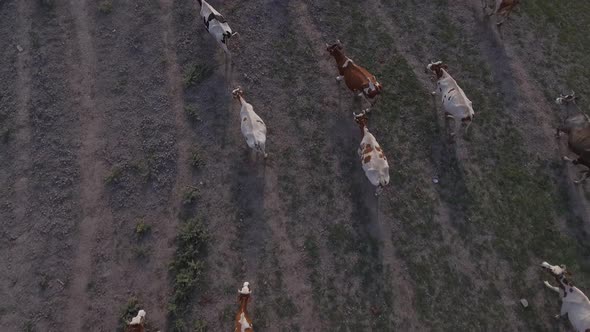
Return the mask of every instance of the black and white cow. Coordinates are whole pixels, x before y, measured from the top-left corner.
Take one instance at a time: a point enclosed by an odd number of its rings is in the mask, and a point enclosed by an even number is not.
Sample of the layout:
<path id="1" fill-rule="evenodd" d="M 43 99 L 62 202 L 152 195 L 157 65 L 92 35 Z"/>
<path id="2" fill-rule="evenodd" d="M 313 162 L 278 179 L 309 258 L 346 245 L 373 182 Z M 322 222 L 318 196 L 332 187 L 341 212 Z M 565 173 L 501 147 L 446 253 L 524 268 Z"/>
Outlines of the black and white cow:
<path id="1" fill-rule="evenodd" d="M 230 27 L 224 17 L 208 3 L 204 0 L 197 0 L 199 3 L 201 8 L 200 13 L 206 28 L 209 33 L 214 36 L 215 40 L 219 43 L 223 50 L 228 54 L 230 53 L 227 46 L 227 40 L 238 33 L 232 31 Z"/>

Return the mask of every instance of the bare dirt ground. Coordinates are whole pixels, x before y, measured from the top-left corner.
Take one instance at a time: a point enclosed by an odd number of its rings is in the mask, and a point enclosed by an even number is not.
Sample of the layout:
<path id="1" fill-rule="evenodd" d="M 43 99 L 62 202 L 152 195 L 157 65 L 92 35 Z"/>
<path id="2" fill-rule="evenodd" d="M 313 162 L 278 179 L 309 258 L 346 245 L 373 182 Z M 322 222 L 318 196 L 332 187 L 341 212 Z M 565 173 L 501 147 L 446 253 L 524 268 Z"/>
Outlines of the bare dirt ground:
<path id="1" fill-rule="evenodd" d="M 197 4 L 189 0 L 132 1 L 0 0 L 0 267 L 0 331 L 113 331 L 121 327 L 121 317 L 140 306 L 147 311 L 150 331 L 232 331 L 238 287 L 248 280 L 253 290 L 250 312 L 257 331 L 476 331 L 571 330 L 569 323 L 552 319 L 559 309 L 558 298 L 542 287 L 546 277 L 537 267 L 542 260 L 569 265 L 581 290 L 590 290 L 589 185 L 573 185 L 578 170 L 560 160 L 567 151 L 565 139 L 555 139 L 553 129 L 566 114 L 553 101 L 559 92 L 577 91 L 581 111 L 589 112 L 587 20 L 583 17 L 590 5 L 580 0 L 558 5 L 548 0 L 528 1 L 498 33 L 492 20 L 483 16 L 479 1 L 394 1 L 290 0 L 210 1 L 240 34 L 230 40 L 231 60 L 227 59 L 199 21 Z M 338 72 L 324 45 L 341 38 L 348 55 L 376 75 L 386 90 L 371 115 L 369 127 L 386 151 L 391 167 L 391 184 L 378 199 L 363 173 L 356 153 L 361 137 L 351 115 L 362 103 L 334 79 Z M 470 133 L 449 144 L 438 99 L 429 96 L 433 83 L 423 69 L 430 60 L 444 60 L 473 103 L 476 117 Z M 231 98 L 231 89 L 240 86 L 268 127 L 267 161 L 249 151 L 240 132 L 239 103 Z M 177 240 L 195 219 L 207 231 L 206 251 L 188 258 Z M 189 274 L 169 267 L 184 259 L 193 264 Z M 526 297 L 531 306 L 524 310 L 517 301 Z"/>

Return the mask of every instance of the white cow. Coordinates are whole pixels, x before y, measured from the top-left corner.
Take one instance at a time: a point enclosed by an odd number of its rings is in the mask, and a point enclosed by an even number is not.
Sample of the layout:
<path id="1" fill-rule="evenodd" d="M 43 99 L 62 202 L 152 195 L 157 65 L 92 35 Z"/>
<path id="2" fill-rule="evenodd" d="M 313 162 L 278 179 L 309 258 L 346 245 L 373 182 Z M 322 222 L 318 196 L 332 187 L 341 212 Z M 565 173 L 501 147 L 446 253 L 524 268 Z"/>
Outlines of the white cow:
<path id="1" fill-rule="evenodd" d="M 437 62 L 431 63 L 427 66 L 427 71 L 429 70 L 435 73 L 437 80 L 437 90 L 432 92 L 433 96 L 440 92 L 442 98 L 442 102 L 446 118 L 452 119 L 454 123 L 454 127 L 450 135 L 453 139 L 457 125 L 456 119 L 460 119 L 463 124 L 465 124 L 465 134 L 474 118 L 474 112 L 472 107 L 472 103 L 467 97 L 462 89 L 446 70 L 448 67 L 440 61 Z"/>
<path id="2" fill-rule="evenodd" d="M 241 105 L 240 115 L 241 121 L 241 130 L 249 147 L 263 154 L 265 159 L 268 155 L 265 151 L 266 135 L 267 130 L 265 124 L 261 118 L 255 113 L 251 104 L 247 103 L 243 97 L 244 93 L 241 88 L 237 88 L 232 91 L 233 96 L 240 101 Z"/>
<path id="3" fill-rule="evenodd" d="M 225 53 L 229 54 L 229 51 L 227 47 L 227 42 L 229 38 L 233 36 L 238 33 L 232 32 L 232 31 L 224 17 L 209 4 L 204 0 L 198 0 L 201 8 L 200 15 L 204 22 L 206 28 L 209 33 L 214 36 L 215 40 L 218 42 L 225 52 Z"/>
<path id="4" fill-rule="evenodd" d="M 361 160 L 362 166 L 368 179 L 377 189 L 375 194 L 379 195 L 390 180 L 389 171 L 389 167 L 386 156 L 384 154 L 382 149 L 374 136 L 369 131 L 367 126 L 368 118 L 364 112 L 359 115 L 355 115 L 355 120 L 359 125 L 363 136 L 358 153 Z"/>
<path id="5" fill-rule="evenodd" d="M 558 288 L 551 285 L 546 281 L 543 282 L 548 288 L 558 293 L 562 300 L 562 304 L 560 314 L 555 317 L 560 318 L 567 314 L 570 321 L 576 331 L 585 332 L 590 330 L 590 302 L 587 296 L 582 291 L 575 287 L 573 285 L 567 278 L 569 275 L 564 265 L 560 266 L 553 266 L 544 261 L 541 266 L 552 274 L 558 284 Z"/>

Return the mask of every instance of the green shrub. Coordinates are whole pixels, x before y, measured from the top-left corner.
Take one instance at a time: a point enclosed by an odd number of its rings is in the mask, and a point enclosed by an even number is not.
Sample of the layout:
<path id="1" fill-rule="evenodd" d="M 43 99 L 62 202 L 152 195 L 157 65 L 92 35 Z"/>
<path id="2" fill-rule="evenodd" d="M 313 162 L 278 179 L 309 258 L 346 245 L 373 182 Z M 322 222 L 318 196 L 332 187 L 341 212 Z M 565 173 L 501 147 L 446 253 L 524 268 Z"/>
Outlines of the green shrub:
<path id="1" fill-rule="evenodd" d="M 185 87 L 189 87 L 198 84 L 212 75 L 214 71 L 214 68 L 208 65 L 204 64 L 193 64 L 189 68 L 185 74 L 184 79 L 184 83 Z"/>
<path id="2" fill-rule="evenodd" d="M 202 259 L 206 254 L 207 243 L 209 236 L 201 222 L 197 219 L 191 219 L 182 224 L 180 231 L 176 239 L 177 245 L 177 249 L 173 261 L 170 265 L 170 269 L 172 277 L 172 288 L 173 290 L 168 307 L 169 313 L 175 323 L 179 322 L 184 327 L 184 323 L 180 320 L 186 311 L 192 294 L 196 288 L 199 282 L 203 280 L 205 264 Z"/>
<path id="3" fill-rule="evenodd" d="M 104 0 L 99 3 L 98 8 L 99 11 L 104 14 L 108 14 L 112 12 L 112 1 L 110 0 Z"/>

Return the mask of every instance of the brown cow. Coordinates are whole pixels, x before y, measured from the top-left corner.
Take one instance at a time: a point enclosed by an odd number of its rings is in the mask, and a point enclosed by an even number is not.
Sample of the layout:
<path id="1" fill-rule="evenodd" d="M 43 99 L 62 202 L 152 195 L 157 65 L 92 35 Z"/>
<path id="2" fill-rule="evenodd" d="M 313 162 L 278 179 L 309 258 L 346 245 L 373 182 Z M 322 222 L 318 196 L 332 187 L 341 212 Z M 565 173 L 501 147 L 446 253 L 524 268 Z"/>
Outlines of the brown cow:
<path id="1" fill-rule="evenodd" d="M 143 332 L 145 331 L 144 326 L 144 324 L 146 313 L 144 310 L 139 310 L 139 311 L 136 317 L 134 317 L 127 327 L 126 332 Z"/>
<path id="2" fill-rule="evenodd" d="M 238 303 L 240 303 L 239 311 L 237 312 L 235 320 L 235 332 L 254 332 L 252 322 L 248 314 L 247 309 L 247 305 L 250 299 L 251 290 L 248 282 L 244 282 L 242 289 L 239 290 Z"/>
<path id="3" fill-rule="evenodd" d="M 563 159 L 571 162 L 575 165 L 582 165 L 588 168 L 582 171 L 582 175 L 579 179 L 574 181 L 576 184 L 583 183 L 590 174 L 590 117 L 586 114 L 577 114 L 569 117 L 565 120 L 563 125 L 556 130 L 556 137 L 559 137 L 561 132 L 564 132 L 568 134 L 568 146 L 571 151 L 575 153 L 578 157 L 574 160 L 564 155 Z M 557 99 L 557 103 L 567 105 L 571 103 L 575 103 L 576 98 L 574 94 L 571 95 L 562 96 Z"/>
<path id="4" fill-rule="evenodd" d="M 494 0 L 493 7 L 489 5 L 489 0 L 482 0 L 483 9 L 485 14 L 487 8 L 491 8 L 493 10 L 485 16 L 491 16 L 495 14 L 498 17 L 503 17 L 502 21 L 497 22 L 497 26 L 500 28 L 504 21 L 508 19 L 511 13 L 515 10 L 516 6 L 520 3 L 520 0 Z"/>
<path id="5" fill-rule="evenodd" d="M 360 96 L 364 96 L 367 101 L 373 106 L 375 102 L 374 98 L 380 94 L 382 90 L 382 85 L 376 80 L 375 76 L 362 67 L 357 65 L 343 53 L 343 45 L 339 40 L 333 45 L 326 44 L 327 50 L 334 58 L 336 62 L 340 76 L 336 77 L 337 81 L 344 80 L 346 85 L 352 92 L 356 93 Z M 369 112 L 369 109 L 364 110 Z"/>

